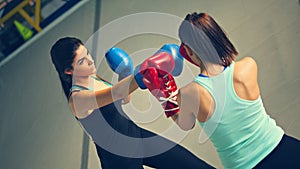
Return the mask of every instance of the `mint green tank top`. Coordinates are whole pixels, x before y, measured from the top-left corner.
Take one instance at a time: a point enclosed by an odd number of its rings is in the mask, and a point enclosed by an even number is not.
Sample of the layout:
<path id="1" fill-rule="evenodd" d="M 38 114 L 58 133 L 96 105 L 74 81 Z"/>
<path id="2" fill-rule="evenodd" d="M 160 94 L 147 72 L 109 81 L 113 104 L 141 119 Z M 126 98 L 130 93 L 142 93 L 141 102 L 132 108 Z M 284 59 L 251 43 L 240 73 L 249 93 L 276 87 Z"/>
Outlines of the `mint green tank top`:
<path id="1" fill-rule="evenodd" d="M 254 167 L 270 153 L 278 144 L 283 136 L 284 132 L 269 115 L 266 114 L 261 97 L 258 98 L 252 101 L 240 98 L 235 92 L 233 82 L 234 62 L 222 72 L 218 76 L 211 77 L 203 77 L 199 76 L 195 77 L 194 81 L 202 86 L 209 91 L 213 98 L 215 103 L 215 109 L 213 114 L 208 121 L 204 122 L 205 123 L 199 122 L 203 129 L 214 145 L 225 169 L 249 169 Z"/>

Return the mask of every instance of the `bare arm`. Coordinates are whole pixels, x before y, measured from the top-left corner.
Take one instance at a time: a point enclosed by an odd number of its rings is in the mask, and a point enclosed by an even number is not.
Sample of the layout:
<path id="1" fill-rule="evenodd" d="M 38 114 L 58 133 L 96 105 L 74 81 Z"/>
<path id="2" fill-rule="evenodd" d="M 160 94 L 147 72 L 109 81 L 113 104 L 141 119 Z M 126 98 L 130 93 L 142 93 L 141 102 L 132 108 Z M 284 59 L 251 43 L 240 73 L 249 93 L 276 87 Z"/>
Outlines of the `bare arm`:
<path id="1" fill-rule="evenodd" d="M 185 130 L 189 130 L 193 128 L 195 124 L 196 118 L 195 112 L 198 112 L 198 108 L 199 104 L 196 103 L 195 99 L 191 97 L 190 93 L 187 93 L 187 90 L 190 90 L 191 86 L 189 85 L 179 90 L 178 97 L 178 104 L 180 108 L 180 112 L 173 116 L 172 115 L 172 119 L 181 129 Z"/>
<path id="2" fill-rule="evenodd" d="M 128 96 L 122 99 L 122 103 L 123 105 L 129 103 L 131 99 L 131 95 L 129 94 Z M 99 76 L 100 75 L 95 74 L 94 76 L 95 76 L 100 79 L 107 82 L 107 81 Z M 108 81 L 108 83 L 109 83 L 109 82 Z"/>
<path id="3" fill-rule="evenodd" d="M 115 101 L 126 97 L 131 93 L 138 88 L 138 86 L 135 80 L 133 75 L 131 75 L 116 83 L 114 86 L 100 90 L 95 91 L 85 90 L 81 90 L 80 92 L 74 93 L 70 99 L 70 105 L 72 109 L 75 114 L 83 114 L 81 113 L 86 112 L 89 110 L 93 110 L 102 107 Z"/>

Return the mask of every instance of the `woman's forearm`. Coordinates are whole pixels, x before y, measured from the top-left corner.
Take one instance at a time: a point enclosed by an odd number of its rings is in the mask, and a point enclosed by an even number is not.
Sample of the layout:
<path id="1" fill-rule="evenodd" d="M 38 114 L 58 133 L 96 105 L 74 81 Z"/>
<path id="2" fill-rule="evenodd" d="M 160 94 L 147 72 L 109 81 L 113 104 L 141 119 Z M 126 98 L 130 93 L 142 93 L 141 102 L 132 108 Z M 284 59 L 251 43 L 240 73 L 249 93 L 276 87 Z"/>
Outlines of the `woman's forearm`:
<path id="1" fill-rule="evenodd" d="M 126 97 L 131 93 L 138 88 L 138 86 L 135 80 L 134 75 L 131 75 L 123 79 L 117 83 L 111 88 L 111 92 L 113 100 L 118 100 Z"/>

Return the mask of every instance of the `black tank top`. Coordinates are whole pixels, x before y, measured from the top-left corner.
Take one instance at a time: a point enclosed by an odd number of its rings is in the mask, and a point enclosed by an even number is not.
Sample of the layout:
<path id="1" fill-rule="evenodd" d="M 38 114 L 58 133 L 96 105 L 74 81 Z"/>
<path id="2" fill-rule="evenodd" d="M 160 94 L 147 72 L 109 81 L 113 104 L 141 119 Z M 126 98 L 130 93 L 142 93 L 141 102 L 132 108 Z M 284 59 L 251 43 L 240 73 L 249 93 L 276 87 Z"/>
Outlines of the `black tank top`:
<path id="1" fill-rule="evenodd" d="M 112 103 L 95 110 L 89 115 L 86 117 L 82 119 L 77 119 L 81 124 L 84 128 L 90 135 L 93 139 L 97 134 L 106 133 L 103 129 L 107 129 L 109 131 L 113 129 L 115 131 L 130 137 L 136 137 L 140 138 L 140 129 L 134 122 L 130 120 L 128 116 L 126 115 L 121 106 L 121 100 L 119 100 Z"/>
<path id="2" fill-rule="evenodd" d="M 94 110 L 91 114 L 84 118 L 76 118 L 80 123 L 83 128 L 86 132 L 96 143 L 104 139 L 104 137 L 111 137 L 116 134 L 122 134 L 129 137 L 141 138 L 141 128 L 136 125 L 125 113 L 122 108 L 122 104 L 121 103 L 122 99 L 121 99 L 107 105 Z M 78 86 L 73 85 L 70 93 L 77 91 L 84 90 L 92 90 L 86 87 Z M 102 81 L 102 80 L 97 78 L 97 80 Z M 107 84 L 107 82 L 103 81 L 104 82 Z"/>

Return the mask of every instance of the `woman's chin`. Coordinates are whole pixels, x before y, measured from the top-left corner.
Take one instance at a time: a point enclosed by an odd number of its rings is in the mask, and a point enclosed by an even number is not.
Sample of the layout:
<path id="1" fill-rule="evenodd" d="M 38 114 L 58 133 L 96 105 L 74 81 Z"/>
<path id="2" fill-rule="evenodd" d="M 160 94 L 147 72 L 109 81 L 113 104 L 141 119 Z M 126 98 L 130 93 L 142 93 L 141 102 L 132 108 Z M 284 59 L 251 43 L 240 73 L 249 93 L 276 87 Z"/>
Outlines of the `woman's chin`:
<path id="1" fill-rule="evenodd" d="M 95 74 L 96 73 L 96 69 L 95 66 L 92 70 L 92 73 Z"/>

